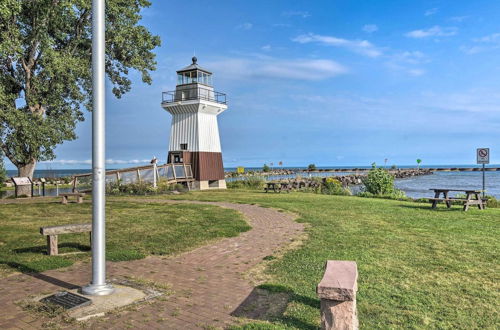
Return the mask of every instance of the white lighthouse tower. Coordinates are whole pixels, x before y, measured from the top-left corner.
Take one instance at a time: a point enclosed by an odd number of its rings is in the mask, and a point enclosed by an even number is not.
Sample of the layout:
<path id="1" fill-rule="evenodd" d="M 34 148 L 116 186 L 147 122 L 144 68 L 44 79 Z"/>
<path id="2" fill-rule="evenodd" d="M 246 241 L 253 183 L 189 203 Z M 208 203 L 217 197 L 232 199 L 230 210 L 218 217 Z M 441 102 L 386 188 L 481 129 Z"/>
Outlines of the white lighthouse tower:
<path id="1" fill-rule="evenodd" d="M 226 94 L 215 92 L 212 83 L 212 73 L 197 64 L 197 58 L 193 56 L 191 65 L 177 71 L 177 82 L 176 91 L 163 92 L 162 107 L 172 115 L 171 131 L 169 145 L 169 150 L 167 163 L 182 163 L 191 165 L 195 182 L 194 188 L 202 190 L 209 189 L 225 189 L 226 187 L 217 119 L 217 116 L 227 109 Z"/>

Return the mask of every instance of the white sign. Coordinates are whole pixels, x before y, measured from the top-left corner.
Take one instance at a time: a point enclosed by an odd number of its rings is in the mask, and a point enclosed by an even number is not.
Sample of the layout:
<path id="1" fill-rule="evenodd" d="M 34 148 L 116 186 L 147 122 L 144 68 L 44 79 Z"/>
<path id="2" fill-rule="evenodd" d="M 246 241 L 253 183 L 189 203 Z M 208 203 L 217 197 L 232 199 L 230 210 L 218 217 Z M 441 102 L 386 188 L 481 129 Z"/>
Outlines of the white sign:
<path id="1" fill-rule="evenodd" d="M 32 182 L 31 181 L 29 178 L 30 177 L 13 177 L 12 179 L 16 186 L 29 185 L 31 185 Z"/>
<path id="2" fill-rule="evenodd" d="M 489 164 L 490 160 L 490 153 L 489 148 L 478 148 L 477 151 L 477 164 Z"/>

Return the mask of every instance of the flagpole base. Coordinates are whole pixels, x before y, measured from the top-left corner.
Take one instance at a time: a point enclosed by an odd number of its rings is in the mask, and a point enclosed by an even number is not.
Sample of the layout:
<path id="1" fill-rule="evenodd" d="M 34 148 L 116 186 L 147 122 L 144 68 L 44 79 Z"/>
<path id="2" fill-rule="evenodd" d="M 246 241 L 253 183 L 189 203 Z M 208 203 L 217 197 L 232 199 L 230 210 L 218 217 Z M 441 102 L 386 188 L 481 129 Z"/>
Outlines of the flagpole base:
<path id="1" fill-rule="evenodd" d="M 109 284 L 99 285 L 89 284 L 89 285 L 82 287 L 81 292 L 86 295 L 95 296 L 103 296 L 112 294 L 115 290 L 113 286 Z"/>

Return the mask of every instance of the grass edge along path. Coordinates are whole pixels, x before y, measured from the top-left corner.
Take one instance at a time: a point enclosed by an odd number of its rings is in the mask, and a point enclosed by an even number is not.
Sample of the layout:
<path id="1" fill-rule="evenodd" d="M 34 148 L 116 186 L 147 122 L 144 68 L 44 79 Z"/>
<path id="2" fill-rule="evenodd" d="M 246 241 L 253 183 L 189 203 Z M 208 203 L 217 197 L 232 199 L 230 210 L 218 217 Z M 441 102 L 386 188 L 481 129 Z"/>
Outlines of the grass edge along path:
<path id="1" fill-rule="evenodd" d="M 108 201 L 106 209 L 107 243 L 107 261 L 121 261 L 139 259 L 149 255 L 172 255 L 196 248 L 222 238 L 236 236 L 250 228 L 240 213 L 234 210 L 211 205 L 177 203 L 173 204 L 163 204 L 114 200 Z M 23 272 L 37 272 L 69 266 L 77 261 L 88 260 L 90 256 L 89 235 L 85 233 L 59 235 L 59 251 L 67 255 L 51 256 L 46 255 L 46 237 L 39 234 L 39 227 L 44 226 L 91 222 L 91 204 L 87 203 L 79 204 L 71 203 L 66 206 L 49 199 L 35 203 L 8 203 L 0 204 L 0 277 L 5 276 L 16 270 Z"/>
<path id="2" fill-rule="evenodd" d="M 312 329 L 318 326 L 319 301 L 316 297 L 315 288 L 323 273 L 324 262 L 328 259 L 337 260 L 355 260 L 358 264 L 359 275 L 358 308 L 361 327 L 366 329 L 409 328 L 423 329 L 434 328 L 448 329 L 461 328 L 494 329 L 500 321 L 498 313 L 500 309 L 498 247 L 500 209 L 461 211 L 461 207 L 430 209 L 429 204 L 343 196 L 333 196 L 304 193 L 278 194 L 267 194 L 259 192 L 232 190 L 228 191 L 194 192 L 185 195 L 164 197 L 170 199 L 179 199 L 213 201 L 254 204 L 286 210 L 301 215 L 297 221 L 310 224 L 307 230 L 309 238 L 299 249 L 290 251 L 270 265 L 267 272 L 274 279 L 262 287 L 275 292 L 288 293 L 289 300 L 284 312 L 263 322 L 255 321 L 241 327 L 245 329 Z"/>

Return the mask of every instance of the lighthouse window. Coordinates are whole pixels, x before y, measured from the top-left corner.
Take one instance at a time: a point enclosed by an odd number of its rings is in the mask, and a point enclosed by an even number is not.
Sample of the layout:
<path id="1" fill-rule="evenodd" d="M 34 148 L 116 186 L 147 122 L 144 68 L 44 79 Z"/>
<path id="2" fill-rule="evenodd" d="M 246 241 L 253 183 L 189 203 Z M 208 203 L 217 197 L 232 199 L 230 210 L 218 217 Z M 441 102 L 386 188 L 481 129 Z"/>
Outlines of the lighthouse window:
<path id="1" fill-rule="evenodd" d="M 188 144 L 187 143 L 184 143 L 180 144 L 180 149 L 183 150 L 187 150 L 188 148 Z"/>

